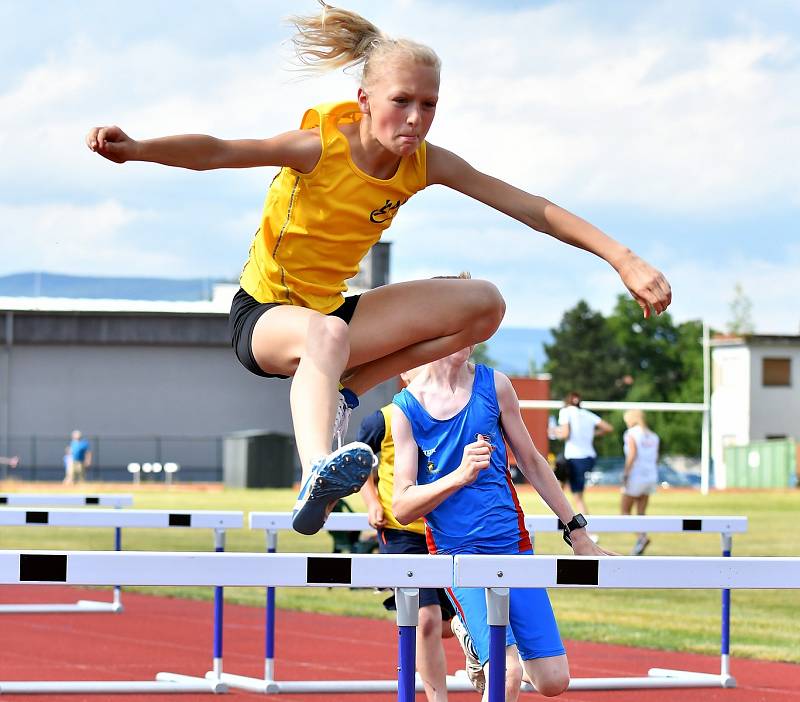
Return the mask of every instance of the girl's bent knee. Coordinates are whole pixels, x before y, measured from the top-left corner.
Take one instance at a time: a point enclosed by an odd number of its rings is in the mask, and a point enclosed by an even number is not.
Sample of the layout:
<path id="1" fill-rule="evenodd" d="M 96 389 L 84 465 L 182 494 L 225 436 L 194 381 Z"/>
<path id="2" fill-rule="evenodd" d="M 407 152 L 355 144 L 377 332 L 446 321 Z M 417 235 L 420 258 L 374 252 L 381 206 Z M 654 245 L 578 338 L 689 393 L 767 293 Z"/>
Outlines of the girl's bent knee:
<path id="1" fill-rule="evenodd" d="M 537 681 L 536 686 L 537 691 L 543 696 L 552 697 L 559 695 L 567 690 L 570 678 L 568 674 L 558 674 L 550 676 L 543 680 Z"/>
<path id="2" fill-rule="evenodd" d="M 472 316 L 476 334 L 480 337 L 479 341 L 490 337 L 498 328 L 504 316 L 506 308 L 505 301 L 497 287 L 489 281 L 475 280 L 472 294 L 467 301 L 471 308 Z"/>
<path id="3" fill-rule="evenodd" d="M 334 348 L 345 346 L 349 346 L 349 332 L 347 323 L 341 318 L 322 316 L 313 320 L 309 326 L 307 343 L 313 347 L 319 348 L 321 346 L 330 345 Z"/>

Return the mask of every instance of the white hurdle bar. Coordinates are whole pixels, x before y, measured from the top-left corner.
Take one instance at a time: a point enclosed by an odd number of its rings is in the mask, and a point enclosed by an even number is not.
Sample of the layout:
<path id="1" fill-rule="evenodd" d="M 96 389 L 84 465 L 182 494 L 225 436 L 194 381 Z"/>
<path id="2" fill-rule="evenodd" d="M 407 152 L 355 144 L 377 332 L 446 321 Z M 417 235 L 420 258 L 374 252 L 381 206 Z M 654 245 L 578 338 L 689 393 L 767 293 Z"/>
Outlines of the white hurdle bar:
<path id="1" fill-rule="evenodd" d="M 221 553 L 193 553 L 17 551 L 0 551 L 0 584 L 52 584 L 99 585 L 117 582 L 123 585 L 227 586 L 378 587 L 396 587 L 400 636 L 399 680 L 393 684 L 401 702 L 414 702 L 414 631 L 418 621 L 418 587 L 449 587 L 453 579 L 453 559 L 449 556 L 405 556 Z M 228 687 L 220 672 L 210 672 L 205 679 L 160 672 L 154 681 L 102 681 L 0 682 L 0 694 L 106 693 L 135 692 L 226 692 Z"/>
<path id="2" fill-rule="evenodd" d="M 107 493 L 101 494 L 52 493 L 0 493 L 0 509 L 7 507 L 90 507 L 94 506 L 118 509 L 132 506 L 134 497 L 130 494 Z M 42 613 L 49 612 L 80 611 L 84 612 L 105 611 L 122 612 L 120 587 L 114 587 L 113 603 L 104 603 L 81 601 L 73 605 L 27 605 L 25 610 L 13 609 L 9 610 L 0 605 L 0 613 L 25 611 Z M 121 529 L 115 526 L 115 549 L 121 550 Z"/>
<path id="3" fill-rule="evenodd" d="M 121 551 L 121 528 L 202 528 L 213 529 L 215 534 L 215 549 L 223 550 L 225 529 L 243 528 L 244 521 L 242 512 L 96 509 L 55 509 L 29 510 L 17 508 L 0 508 L 0 527 L 48 526 L 55 527 L 96 528 L 115 528 L 115 550 Z M 85 613 L 108 612 L 123 612 L 120 585 L 114 587 L 113 602 L 80 600 L 76 603 L 62 604 L 0 604 L 0 614 L 37 613 Z"/>
<path id="4" fill-rule="evenodd" d="M 78 507 L 95 506 L 117 508 L 130 507 L 133 503 L 133 496 L 129 494 L 94 494 L 50 493 L 0 493 L 0 506 L 18 507 L 39 506 L 66 507 Z"/>
<path id="5" fill-rule="evenodd" d="M 495 618 L 489 623 L 503 633 L 508 624 L 509 588 L 612 588 L 635 589 L 800 589 L 800 558 L 662 557 L 622 557 L 492 556 L 465 555 L 454 557 L 454 585 L 462 587 L 486 587 L 488 608 Z M 734 679 L 726 681 L 717 675 L 652 668 L 646 678 L 584 678 L 570 680 L 570 690 L 698 687 L 734 687 Z M 498 688 L 502 693 L 505 675 L 504 633 L 490 654 L 490 701 Z M 522 690 L 533 691 L 534 687 L 524 684 Z M 493 668 L 499 677 L 493 680 Z"/>
<path id="6" fill-rule="evenodd" d="M 231 686 L 252 691 L 270 693 L 340 693 L 387 692 L 395 689 L 396 682 L 389 680 L 334 681 L 283 681 L 275 679 L 275 623 L 276 613 L 274 588 L 268 588 L 266 597 L 265 620 L 265 662 L 263 679 L 225 673 L 223 677 Z M 747 518 L 740 516 L 653 516 L 591 515 L 589 519 L 591 532 L 596 533 L 640 532 L 685 533 L 715 533 L 721 536 L 723 557 L 731 556 L 733 533 L 746 533 L 748 524 Z M 252 512 L 249 516 L 250 528 L 266 531 L 267 552 L 277 552 L 277 537 L 279 531 L 291 530 L 292 514 L 278 512 Z M 722 591 L 720 676 L 715 676 L 719 686 L 735 686 L 735 681 L 730 674 L 729 644 L 730 610 L 730 591 L 726 589 Z M 359 531 L 371 529 L 366 513 L 332 513 L 322 528 L 326 531 Z M 524 520 L 533 544 L 536 533 L 561 533 L 559 522 L 555 516 L 541 515 L 527 515 Z M 449 676 L 447 689 L 454 692 L 474 691 L 465 676 Z M 704 673 L 682 672 L 682 680 Z M 620 678 L 622 688 L 629 679 Z M 422 691 L 423 687 L 419 681 L 417 690 Z"/>

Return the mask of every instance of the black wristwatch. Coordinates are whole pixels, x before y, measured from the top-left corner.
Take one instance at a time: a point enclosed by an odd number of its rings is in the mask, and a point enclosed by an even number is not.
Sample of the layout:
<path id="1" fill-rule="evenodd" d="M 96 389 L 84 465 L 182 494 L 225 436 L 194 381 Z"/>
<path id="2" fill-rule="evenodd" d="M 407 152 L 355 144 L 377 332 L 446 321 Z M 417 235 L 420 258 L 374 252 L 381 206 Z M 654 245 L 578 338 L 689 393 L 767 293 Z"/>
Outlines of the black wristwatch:
<path id="1" fill-rule="evenodd" d="M 564 523 L 559 520 L 558 525 L 563 531 L 563 540 L 570 546 L 572 546 L 572 541 L 570 537 L 571 532 L 577 529 L 583 528 L 587 526 L 587 520 L 582 514 L 578 513 L 565 525 Z"/>

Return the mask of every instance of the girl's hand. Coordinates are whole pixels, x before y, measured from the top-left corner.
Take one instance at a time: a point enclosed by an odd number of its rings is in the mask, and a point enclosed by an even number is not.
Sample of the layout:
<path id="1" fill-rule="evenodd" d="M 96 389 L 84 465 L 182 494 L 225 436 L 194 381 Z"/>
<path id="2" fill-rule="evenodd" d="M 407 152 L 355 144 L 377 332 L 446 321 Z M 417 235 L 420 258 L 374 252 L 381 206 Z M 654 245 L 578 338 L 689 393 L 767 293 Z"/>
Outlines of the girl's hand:
<path id="1" fill-rule="evenodd" d="M 380 529 L 384 527 L 386 523 L 385 514 L 383 508 L 380 504 L 369 506 L 368 513 L 368 519 L 370 526 L 376 529 Z"/>
<path id="2" fill-rule="evenodd" d="M 631 251 L 618 266 L 617 269 L 622 281 L 643 311 L 645 319 L 651 316 L 651 309 L 657 314 L 664 312 L 671 302 L 671 288 L 664 275 Z"/>
<path id="3" fill-rule="evenodd" d="M 576 530 L 570 533 L 574 555 L 579 556 L 618 556 L 618 553 L 604 549 L 599 546 L 590 539 L 584 528 L 580 530 Z"/>
<path id="4" fill-rule="evenodd" d="M 86 143 L 89 149 L 116 163 L 123 163 L 134 158 L 138 142 L 132 139 L 117 126 L 108 126 L 106 127 L 95 127 L 87 134 Z"/>

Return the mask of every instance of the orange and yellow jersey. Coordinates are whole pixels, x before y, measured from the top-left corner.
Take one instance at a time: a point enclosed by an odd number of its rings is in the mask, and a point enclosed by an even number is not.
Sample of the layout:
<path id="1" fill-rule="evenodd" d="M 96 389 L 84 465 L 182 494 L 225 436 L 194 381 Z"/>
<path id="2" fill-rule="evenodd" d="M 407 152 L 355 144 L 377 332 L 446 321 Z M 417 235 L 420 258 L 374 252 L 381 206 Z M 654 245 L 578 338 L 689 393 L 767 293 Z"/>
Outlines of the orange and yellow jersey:
<path id="1" fill-rule="evenodd" d="M 395 451 L 391 428 L 391 419 L 392 405 L 388 405 L 364 419 L 360 428 L 358 440 L 368 444 L 380 458 L 377 471 L 378 475 L 377 490 L 379 500 L 383 509 L 386 521 L 386 528 L 415 532 L 421 535 L 425 533 L 425 525 L 422 517 L 408 525 L 403 525 L 398 522 L 392 511 L 392 503 L 394 484 L 394 471 Z"/>
<path id="2" fill-rule="evenodd" d="M 319 129 L 322 148 L 320 159 L 313 170 L 306 174 L 284 166 L 273 181 L 266 196 L 260 227 L 256 234 L 240 279 L 241 287 L 260 303 L 275 302 L 303 306 L 327 314 L 342 305 L 346 281 L 357 274 L 362 259 L 390 225 L 398 209 L 414 194 L 426 186 L 426 145 L 424 141 L 413 154 L 403 157 L 394 176 L 386 180 L 377 179 L 361 171 L 351 160 L 349 143 L 338 125 L 358 122 L 362 116 L 355 102 L 322 104 L 307 111 L 302 119 L 301 129 Z"/>

